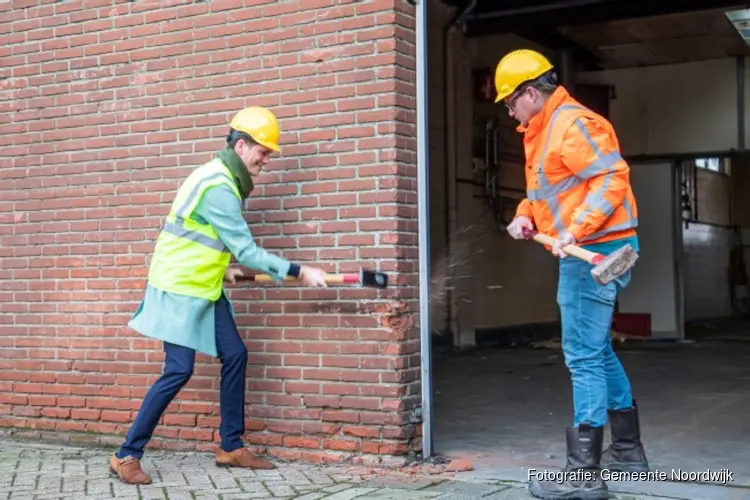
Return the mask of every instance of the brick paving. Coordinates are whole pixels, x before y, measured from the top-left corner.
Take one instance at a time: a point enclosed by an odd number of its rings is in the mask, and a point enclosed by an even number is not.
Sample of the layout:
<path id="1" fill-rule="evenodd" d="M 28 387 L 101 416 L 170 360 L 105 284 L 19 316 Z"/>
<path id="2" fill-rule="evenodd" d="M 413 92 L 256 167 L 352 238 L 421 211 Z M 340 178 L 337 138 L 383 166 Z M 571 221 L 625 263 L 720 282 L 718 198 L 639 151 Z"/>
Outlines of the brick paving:
<path id="1" fill-rule="evenodd" d="M 212 454 L 151 450 L 143 459 L 143 467 L 154 479 L 153 484 L 145 486 L 126 485 L 109 473 L 109 459 L 113 449 L 83 447 L 26 441 L 0 437 L 0 500 L 24 500 L 83 499 L 102 500 L 111 498 L 147 500 L 268 499 L 325 500 L 406 500 L 429 499 L 452 500 L 476 499 L 501 500 L 523 500 L 532 498 L 523 483 L 502 481 L 461 480 L 445 475 L 415 475 L 386 470 L 377 470 L 360 467 L 321 465 L 274 460 L 278 468 L 268 471 L 256 471 L 233 468 L 225 469 L 214 466 Z M 630 499 L 657 498 L 612 494 L 611 498 Z"/>
<path id="2" fill-rule="evenodd" d="M 276 460 L 277 469 L 269 471 L 256 471 L 233 468 L 225 469 L 214 466 L 212 454 L 163 451 L 151 451 L 143 458 L 143 468 L 155 479 L 152 485 L 138 486 L 123 484 L 109 472 L 109 459 L 112 449 L 81 447 L 0 438 L 0 500 L 105 499 L 109 498 L 151 500 L 263 499 L 330 500 L 371 499 L 438 499 L 488 498 L 494 500 L 530 499 L 524 485 L 463 483 L 436 476 L 412 476 L 369 469 L 343 466 L 325 466 Z"/>

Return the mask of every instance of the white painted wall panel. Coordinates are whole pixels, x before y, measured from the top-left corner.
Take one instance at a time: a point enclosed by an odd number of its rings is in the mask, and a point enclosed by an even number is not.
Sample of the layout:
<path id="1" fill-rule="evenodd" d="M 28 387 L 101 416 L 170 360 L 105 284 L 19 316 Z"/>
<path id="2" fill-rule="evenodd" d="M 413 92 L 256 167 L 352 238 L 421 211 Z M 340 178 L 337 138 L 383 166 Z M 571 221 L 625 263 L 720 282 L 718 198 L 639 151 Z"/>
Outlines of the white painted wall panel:
<path id="1" fill-rule="evenodd" d="M 639 212 L 639 236 L 640 250 L 630 286 L 624 290 L 619 299 L 620 312 L 641 313 L 649 313 L 651 318 L 652 337 L 679 338 L 677 311 L 678 297 L 675 284 L 676 276 L 674 265 L 675 238 L 672 230 L 675 199 L 672 186 L 673 180 L 672 166 L 668 163 L 633 163 L 631 167 L 631 181 Z"/>
<path id="2" fill-rule="evenodd" d="M 737 147 L 737 121 L 736 60 L 730 58 L 695 63 L 592 72 L 578 73 L 577 82 L 615 85 L 616 98 L 610 102 L 611 118 L 620 137 L 623 150 L 627 155 L 679 153 L 727 150 Z"/>

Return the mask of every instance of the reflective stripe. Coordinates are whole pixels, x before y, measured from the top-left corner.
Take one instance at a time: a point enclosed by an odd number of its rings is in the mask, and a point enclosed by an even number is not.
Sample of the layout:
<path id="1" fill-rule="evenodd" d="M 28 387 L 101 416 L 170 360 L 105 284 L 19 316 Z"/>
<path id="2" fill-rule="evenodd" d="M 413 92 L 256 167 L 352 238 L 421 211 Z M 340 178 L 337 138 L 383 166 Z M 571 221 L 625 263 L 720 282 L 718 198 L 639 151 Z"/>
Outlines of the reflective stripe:
<path id="1" fill-rule="evenodd" d="M 599 175 L 605 172 L 603 184 L 599 190 L 594 192 L 589 192 L 584 201 L 586 208 L 575 220 L 575 224 L 581 224 L 585 217 L 592 214 L 596 209 L 605 214 L 605 218 L 609 218 L 616 208 L 604 197 L 604 193 L 608 192 L 609 186 L 616 171 L 613 167 L 615 163 L 622 160 L 621 156 L 615 152 L 611 153 L 605 157 L 597 144 L 591 137 L 583 123 L 579 118 L 575 122 L 579 130 L 592 148 L 597 159 L 586 168 L 592 170 L 588 178 Z"/>
<path id="2" fill-rule="evenodd" d="M 557 234 L 562 234 L 568 229 L 563 221 L 558 196 L 581 184 L 587 180 L 600 175 L 606 174 L 603 184 L 600 190 L 594 193 L 589 193 L 584 202 L 587 207 L 586 211 L 579 215 L 575 222 L 579 225 L 586 216 L 596 209 L 601 210 L 609 218 L 616 208 L 604 197 L 615 171 L 615 165 L 623 159 L 618 151 L 604 155 L 579 118 L 574 122 L 595 153 L 596 159 L 576 175 L 565 178 L 554 184 L 549 183 L 544 167 L 547 151 L 556 120 L 560 112 L 574 109 L 587 110 L 578 105 L 562 105 L 555 110 L 550 119 L 542 152 L 537 165 L 537 177 L 539 185 L 538 189 L 527 189 L 527 198 L 531 201 L 544 201 L 553 217 L 553 227 Z M 633 215 L 632 207 L 626 197 L 623 204 L 627 211 L 629 220 L 623 223 L 608 227 L 583 239 L 583 241 L 592 240 L 613 232 L 627 230 L 638 226 L 637 221 Z"/>
<path id="3" fill-rule="evenodd" d="M 583 179 L 574 176 L 568 177 L 557 183 L 552 185 L 546 184 L 542 185 L 541 180 L 543 173 L 540 173 L 540 188 L 527 191 L 527 196 L 530 201 L 539 201 L 554 197 L 559 195 L 579 185 L 583 182 Z"/>
<path id="4" fill-rule="evenodd" d="M 541 156 L 537 167 L 537 171 L 539 186 L 538 190 L 531 191 L 527 190 L 527 196 L 540 196 L 540 193 L 544 195 L 536 200 L 545 200 L 553 217 L 553 226 L 557 234 L 561 234 L 567 229 L 561 218 L 560 207 L 557 195 L 573 187 L 583 181 L 573 176 L 555 184 L 550 184 L 544 171 L 544 162 L 547 154 L 550 138 L 554 129 L 555 122 L 558 117 L 560 112 L 573 109 L 586 109 L 582 107 L 574 105 L 560 105 L 553 113 L 550 119 Z"/>
<path id="5" fill-rule="evenodd" d="M 208 236 L 196 231 L 188 229 L 184 227 L 184 219 L 179 216 L 174 223 L 170 222 L 166 223 L 163 229 L 166 232 L 175 236 L 187 239 L 194 242 L 221 252 L 228 252 L 225 245 L 220 240 L 216 240 Z"/>
<path id="6" fill-rule="evenodd" d="M 231 260 L 232 256 L 213 227 L 195 215 L 200 200 L 204 193 L 211 188 L 220 185 L 232 188 L 233 194 L 239 198 L 239 193 L 228 168 L 218 157 L 194 170 L 181 185 L 171 206 L 159 236 L 151 263 L 148 280 L 152 286 L 168 292 L 215 301 L 222 295 L 222 278 Z"/>
<path id="7" fill-rule="evenodd" d="M 631 225 L 631 227 L 637 227 L 638 225 L 638 218 L 634 215 L 633 211 L 632 206 L 627 198 L 623 199 L 623 204 L 627 211 L 628 217 L 628 221 Z"/>
<path id="8" fill-rule="evenodd" d="M 613 173 L 617 171 L 613 167 L 618 163 L 623 160 L 622 156 L 617 152 L 613 152 L 605 155 L 598 153 L 598 157 L 590 164 L 583 169 L 576 175 L 582 179 L 586 180 L 597 176 L 608 171 Z"/>
<path id="9" fill-rule="evenodd" d="M 618 152 L 614 152 L 604 155 L 579 118 L 576 125 L 595 153 L 597 159 L 585 169 L 589 178 L 607 172 L 600 190 L 588 194 L 584 202 L 587 207 L 576 219 L 576 224 L 581 224 L 586 216 L 599 209 L 608 219 L 616 209 L 604 196 L 616 171 L 614 167 L 617 163 L 624 160 Z M 610 233 L 622 231 L 637 227 L 637 220 L 633 215 L 632 207 L 626 197 L 622 202 L 627 211 L 628 220 L 622 223 L 610 226 L 602 230 L 583 238 L 582 241 L 592 240 L 606 235 Z"/>
<path id="10" fill-rule="evenodd" d="M 638 219 L 634 217 L 632 207 L 627 198 L 623 200 L 623 205 L 627 211 L 628 217 L 628 221 L 611 226 L 583 238 L 581 241 L 586 241 L 595 239 L 606 235 L 613 232 L 619 232 L 638 227 Z"/>
<path id="11" fill-rule="evenodd" d="M 606 235 L 613 232 L 624 231 L 632 228 L 637 227 L 637 223 L 631 219 L 627 222 L 622 223 L 608 227 L 602 230 L 581 239 L 581 241 L 587 241 L 595 239 Z"/>
<path id="12" fill-rule="evenodd" d="M 198 193 L 202 191 L 202 186 L 207 183 L 212 181 L 215 179 L 223 177 L 231 183 L 233 183 L 233 180 L 223 173 L 215 173 L 204 178 L 194 185 L 191 191 L 182 205 L 176 212 L 178 217 L 188 218 L 190 214 L 186 213 L 193 202 Z"/>
<path id="13" fill-rule="evenodd" d="M 222 252 L 227 252 L 226 246 L 220 240 L 212 238 L 197 231 L 187 229 L 184 224 L 186 219 L 190 217 L 192 211 L 191 207 L 196 198 L 206 184 L 220 178 L 223 178 L 230 182 L 234 182 L 225 173 L 214 173 L 202 179 L 194 185 L 183 203 L 175 212 L 176 213 L 175 222 L 167 222 L 162 230 L 168 233 L 178 237 L 184 238 L 212 249 Z"/>

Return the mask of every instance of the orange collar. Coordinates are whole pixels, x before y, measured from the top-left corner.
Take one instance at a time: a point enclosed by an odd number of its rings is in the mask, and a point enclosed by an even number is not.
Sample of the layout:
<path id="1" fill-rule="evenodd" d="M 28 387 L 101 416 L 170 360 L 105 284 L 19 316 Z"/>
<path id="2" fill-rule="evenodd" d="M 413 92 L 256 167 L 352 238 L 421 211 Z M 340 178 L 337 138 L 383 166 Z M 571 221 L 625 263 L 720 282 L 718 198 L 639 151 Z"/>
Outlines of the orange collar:
<path id="1" fill-rule="evenodd" d="M 567 100 L 570 99 L 570 95 L 566 89 L 560 84 L 555 91 L 546 102 L 540 112 L 530 119 L 527 126 L 518 125 L 517 131 L 528 135 L 535 135 L 546 127 L 554 111 Z"/>

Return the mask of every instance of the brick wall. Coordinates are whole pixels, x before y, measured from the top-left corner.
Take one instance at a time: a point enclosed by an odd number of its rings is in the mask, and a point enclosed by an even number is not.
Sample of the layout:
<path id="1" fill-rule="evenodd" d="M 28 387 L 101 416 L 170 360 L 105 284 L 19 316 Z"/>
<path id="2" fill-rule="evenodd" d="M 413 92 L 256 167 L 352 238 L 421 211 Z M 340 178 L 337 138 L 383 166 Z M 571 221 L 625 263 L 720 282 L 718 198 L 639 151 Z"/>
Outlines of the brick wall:
<path id="1" fill-rule="evenodd" d="M 0 245 L 0 426 L 7 432 L 120 444 L 147 389 L 160 374 L 163 358 L 159 345 L 124 326 L 141 298 L 153 243 L 180 180 L 222 147 L 232 113 L 250 104 L 270 106 L 281 119 L 283 156 L 275 160 L 248 204 L 246 217 L 261 244 L 291 259 L 320 263 L 332 271 L 352 271 L 363 265 L 387 271 L 400 286 L 385 292 L 345 287 L 319 291 L 287 285 L 236 286 L 231 290 L 240 328 L 250 352 L 247 386 L 248 441 L 280 456 L 333 461 L 349 456 L 402 454 L 418 444 L 419 430 L 411 418 L 419 399 L 419 335 L 410 312 L 417 310 L 414 43 L 414 7 L 405 0 L 348 1 L 344 0 L 96 1 L 16 1 L 0 4 L 0 58 Z M 218 361 L 199 355 L 193 379 L 169 408 L 151 446 L 206 449 L 218 440 Z"/>

